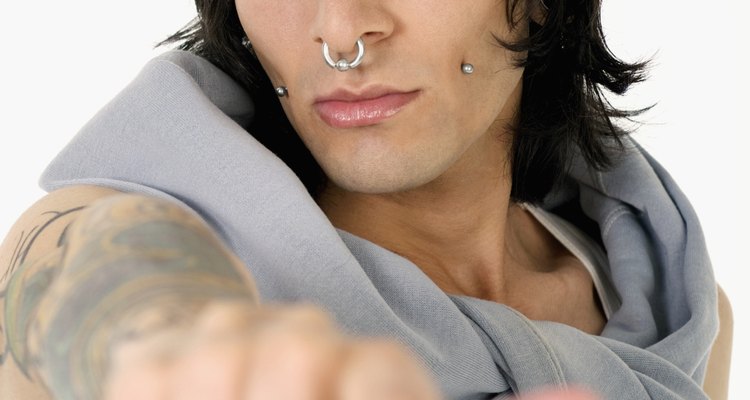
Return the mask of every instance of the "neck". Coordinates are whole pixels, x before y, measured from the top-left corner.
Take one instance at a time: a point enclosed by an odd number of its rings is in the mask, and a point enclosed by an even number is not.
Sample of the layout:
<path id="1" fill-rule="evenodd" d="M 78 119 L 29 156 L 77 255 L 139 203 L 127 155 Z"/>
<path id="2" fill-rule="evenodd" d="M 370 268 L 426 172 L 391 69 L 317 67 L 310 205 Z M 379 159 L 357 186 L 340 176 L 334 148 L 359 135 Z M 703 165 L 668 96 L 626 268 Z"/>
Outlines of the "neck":
<path id="1" fill-rule="evenodd" d="M 510 195 L 511 179 L 509 171 L 510 159 L 510 143 L 499 138 L 497 134 L 487 134 L 479 140 L 447 171 L 436 180 L 415 189 L 396 193 L 370 194 L 351 192 L 331 184 L 318 199 L 320 206 L 335 226 L 375 243 L 412 261 L 446 292 L 502 300 L 505 284 L 509 280 L 508 265 L 518 259 L 517 255 L 526 254 L 511 221 L 523 213 L 511 204 Z"/>

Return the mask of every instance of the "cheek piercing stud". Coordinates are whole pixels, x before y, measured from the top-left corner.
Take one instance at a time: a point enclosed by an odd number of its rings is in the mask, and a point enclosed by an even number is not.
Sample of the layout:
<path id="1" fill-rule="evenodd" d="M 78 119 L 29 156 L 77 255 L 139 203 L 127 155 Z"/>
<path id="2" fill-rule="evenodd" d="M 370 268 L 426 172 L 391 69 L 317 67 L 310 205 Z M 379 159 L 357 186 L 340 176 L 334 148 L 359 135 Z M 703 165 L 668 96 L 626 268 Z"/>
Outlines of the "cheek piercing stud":
<path id="1" fill-rule="evenodd" d="M 275 92 L 278 97 L 287 97 L 288 95 L 288 89 L 284 86 L 280 86 L 275 88 Z M 242 47 L 243 46 L 249 51 L 254 54 L 254 51 L 251 43 L 247 36 L 244 36 L 241 40 Z"/>
<path id="2" fill-rule="evenodd" d="M 469 75 L 473 73 L 474 71 L 474 67 L 473 65 L 468 63 L 465 63 L 461 65 L 462 72 L 467 75 Z"/>
<path id="3" fill-rule="evenodd" d="M 242 38 L 241 43 L 243 47 L 250 51 L 253 51 L 251 42 L 249 40 L 246 36 Z"/>

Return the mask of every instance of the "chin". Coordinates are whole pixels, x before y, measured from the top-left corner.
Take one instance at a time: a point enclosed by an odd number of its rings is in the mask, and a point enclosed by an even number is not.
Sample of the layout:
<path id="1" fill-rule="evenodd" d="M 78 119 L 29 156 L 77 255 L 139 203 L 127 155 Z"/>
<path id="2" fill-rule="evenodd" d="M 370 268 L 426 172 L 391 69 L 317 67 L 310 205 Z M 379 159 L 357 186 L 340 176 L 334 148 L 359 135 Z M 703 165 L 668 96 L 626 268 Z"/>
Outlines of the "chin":
<path id="1" fill-rule="evenodd" d="M 365 168 L 353 168 L 345 171 L 339 170 L 332 173 L 326 173 L 330 180 L 337 186 L 347 191 L 366 194 L 385 194 L 409 191 L 427 184 L 439 176 L 439 172 L 428 171 L 405 167 L 406 168 L 392 169 L 377 168 L 372 170 Z"/>
<path id="2" fill-rule="evenodd" d="M 337 186 L 347 191 L 366 194 L 383 194 L 406 191 L 418 186 L 419 185 L 404 179 L 398 179 L 393 177 L 371 176 L 366 177 L 362 176 L 336 176 L 329 179 Z"/>
<path id="3" fill-rule="evenodd" d="M 453 143 L 442 145 L 424 141 L 417 143 L 393 140 L 387 141 L 382 137 L 374 137 L 373 140 L 360 140 L 352 145 L 348 143 L 342 146 L 330 146 L 322 151 L 312 152 L 327 177 L 335 186 L 350 192 L 369 194 L 384 194 L 410 191 L 431 183 L 446 172 L 462 154 Z"/>

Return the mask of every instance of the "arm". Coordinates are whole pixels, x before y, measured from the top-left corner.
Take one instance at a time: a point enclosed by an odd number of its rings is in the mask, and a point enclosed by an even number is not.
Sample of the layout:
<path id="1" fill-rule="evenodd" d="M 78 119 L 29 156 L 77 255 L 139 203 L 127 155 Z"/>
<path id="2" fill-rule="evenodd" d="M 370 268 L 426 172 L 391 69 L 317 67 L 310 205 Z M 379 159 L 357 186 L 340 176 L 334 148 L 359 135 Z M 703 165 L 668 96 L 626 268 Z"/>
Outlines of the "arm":
<path id="1" fill-rule="evenodd" d="M 719 286 L 718 291 L 718 308 L 720 324 L 719 332 L 711 351 L 707 368 L 706 377 L 704 381 L 704 389 L 711 399 L 716 400 L 728 399 L 728 391 L 730 372 L 732 341 L 733 337 L 733 317 L 730 303 L 725 292 Z"/>
<path id="2" fill-rule="evenodd" d="M 402 347 L 383 340 L 351 341 L 339 335 L 329 317 L 313 307 L 257 307 L 257 293 L 244 266 L 218 239 L 201 219 L 175 204 L 147 197 L 112 193 L 77 202 L 61 202 L 58 194 L 33 207 L 27 215 L 45 216 L 42 230 L 22 218 L 12 236 L 20 237 L 21 246 L 4 246 L 0 255 L 17 262 L 8 269 L 4 313 L 0 323 L 7 340 L 9 355 L 30 379 L 44 383 L 55 399 L 161 400 L 171 398 L 187 399 L 330 398 L 335 391 L 337 399 L 355 399 L 377 390 L 385 399 L 405 395 L 413 399 L 433 400 L 440 397 L 428 375 Z M 19 232 L 40 232 L 33 241 Z M 25 399 L 31 397 L 25 392 L 15 392 Z"/>
<path id="3" fill-rule="evenodd" d="M 56 398 L 90 399 L 100 397 L 108 371 L 115 363 L 111 356 L 128 344 L 158 337 L 173 345 L 159 347 L 167 358 L 169 351 L 178 351 L 181 335 L 192 325 L 202 309 L 217 301 L 253 305 L 257 303 L 257 297 L 249 275 L 241 264 L 196 216 L 171 203 L 142 196 L 116 195 L 111 191 L 82 196 L 54 195 L 32 207 L 12 230 L 0 253 L 7 266 L 2 275 L 2 296 L 5 302 L 1 327 L 7 343 L 4 357 L 12 357 L 23 373 L 33 379 L 42 379 Z"/>
<path id="4" fill-rule="evenodd" d="M 46 399 L 50 397 L 48 392 L 40 380 L 35 378 L 29 368 L 24 349 L 19 343 L 9 341 L 8 332 L 13 328 L 7 324 L 6 311 L 12 304 L 7 303 L 9 282 L 22 265 L 40 264 L 42 259 L 51 254 L 59 251 L 61 237 L 66 228 L 80 213 L 85 206 L 98 199 L 120 193 L 113 190 L 97 187 L 81 186 L 59 190 L 44 197 L 26 211 L 9 231 L 0 247 L 0 398 Z M 35 287 L 30 290 L 39 292 Z"/>

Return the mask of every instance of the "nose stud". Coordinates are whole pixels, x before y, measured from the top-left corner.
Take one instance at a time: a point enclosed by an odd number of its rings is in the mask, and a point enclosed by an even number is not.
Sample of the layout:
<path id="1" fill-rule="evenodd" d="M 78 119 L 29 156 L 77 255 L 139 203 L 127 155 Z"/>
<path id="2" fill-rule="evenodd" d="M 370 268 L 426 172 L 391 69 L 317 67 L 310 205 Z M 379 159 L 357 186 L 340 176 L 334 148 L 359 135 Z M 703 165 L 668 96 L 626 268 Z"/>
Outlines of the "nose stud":
<path id="1" fill-rule="evenodd" d="M 365 53 L 364 42 L 362 38 L 359 38 L 356 43 L 358 52 L 354 60 L 350 62 L 346 59 L 342 58 L 334 62 L 334 61 L 330 54 L 327 42 L 323 42 L 322 47 L 322 53 L 325 61 L 328 66 L 342 72 L 356 68 L 361 64 Z"/>

